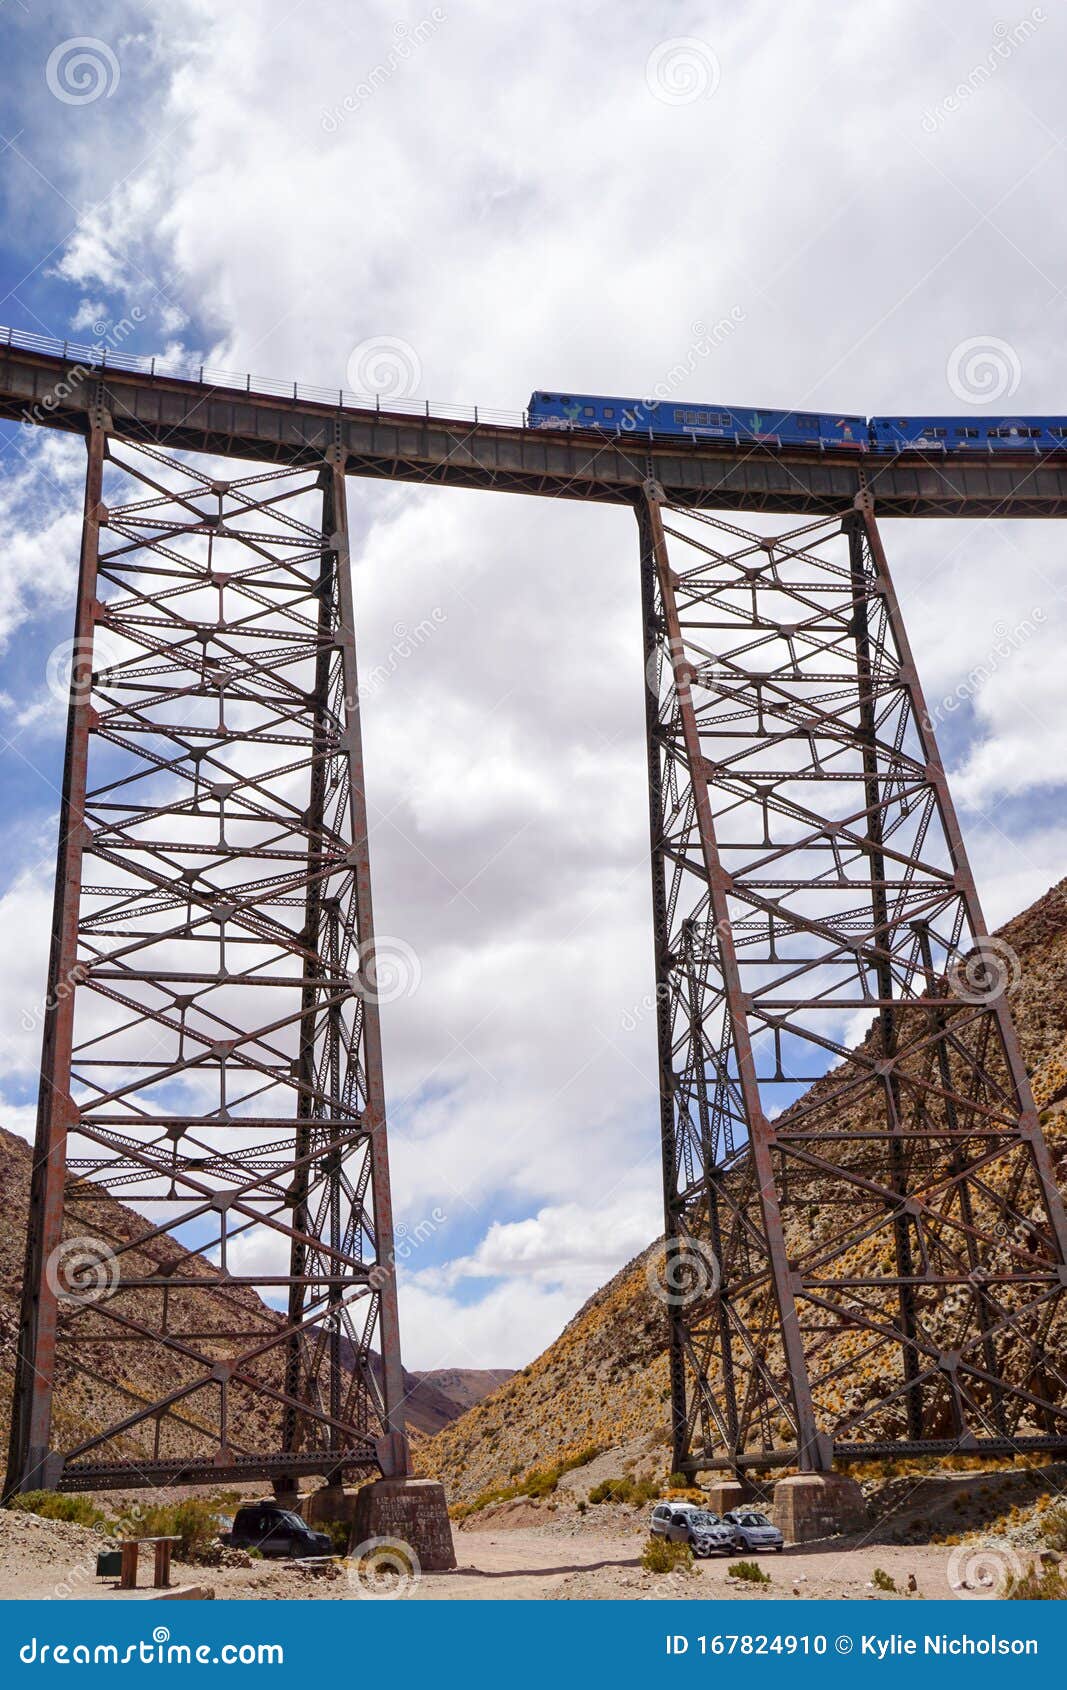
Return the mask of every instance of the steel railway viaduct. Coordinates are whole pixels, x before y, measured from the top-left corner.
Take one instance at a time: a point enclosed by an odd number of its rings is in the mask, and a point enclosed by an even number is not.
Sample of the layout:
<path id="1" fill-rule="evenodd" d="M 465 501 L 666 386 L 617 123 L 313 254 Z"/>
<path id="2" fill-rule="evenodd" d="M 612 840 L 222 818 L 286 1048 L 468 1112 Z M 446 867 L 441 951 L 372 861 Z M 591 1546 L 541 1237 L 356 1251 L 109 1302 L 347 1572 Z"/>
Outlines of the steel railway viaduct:
<path id="1" fill-rule="evenodd" d="M 199 373 L 197 379 L 9 333 L 0 345 L 0 416 L 84 436 L 87 469 L 39 1105 L 7 1487 L 79 1489 L 256 1479 L 291 1495 L 302 1478 L 361 1479 L 356 1527 L 407 1536 L 431 1567 L 452 1555 L 440 1487 L 412 1478 L 404 1421 L 377 979 L 345 490 L 348 475 L 626 504 L 636 513 L 635 578 L 642 600 L 665 1241 L 660 1282 L 669 1340 L 675 1470 L 730 1476 L 783 1468 L 783 1518 L 796 1536 L 848 1515 L 848 1461 L 929 1453 L 1064 1454 L 1067 1404 L 1055 1352 L 1063 1332 L 1067 1221 L 1010 1013 L 1011 962 L 987 933 L 886 560 L 877 517 L 1065 516 L 1067 466 L 1029 454 L 856 455 L 547 433 L 480 413 L 445 415 Z M 750 533 L 733 516 L 755 512 L 781 517 Z M 855 1049 L 842 1041 L 859 1013 L 870 1029 Z"/>

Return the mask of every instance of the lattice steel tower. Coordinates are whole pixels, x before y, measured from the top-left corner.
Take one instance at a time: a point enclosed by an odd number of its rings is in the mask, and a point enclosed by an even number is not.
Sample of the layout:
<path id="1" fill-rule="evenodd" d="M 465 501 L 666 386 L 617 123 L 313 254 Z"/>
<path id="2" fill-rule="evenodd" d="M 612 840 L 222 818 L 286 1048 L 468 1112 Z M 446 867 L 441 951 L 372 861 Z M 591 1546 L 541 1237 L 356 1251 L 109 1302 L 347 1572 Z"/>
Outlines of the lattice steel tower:
<path id="1" fill-rule="evenodd" d="M 640 533 L 675 1468 L 828 1467 L 837 1459 L 936 1451 L 1067 1452 L 1062 1348 L 1067 1225 L 1008 1009 L 1012 961 L 987 936 L 867 493 L 850 503 L 866 472 L 897 513 L 1067 512 L 1063 472 L 959 463 L 923 467 L 655 440 L 558 438 L 512 425 L 384 414 L 324 396 L 270 396 L 132 369 L 87 372 L 55 349 L 19 348 L 7 334 L 0 385 L 5 412 L 88 433 L 88 466 L 42 1072 L 7 1488 L 78 1488 L 407 1472 L 364 786 L 344 491 L 346 472 L 636 504 Z M 714 504 L 783 512 L 800 505 L 817 519 L 757 535 L 709 513 Z M 216 473 L 210 452 L 246 453 L 274 467 L 234 477 Z M 434 1554 L 450 1565 L 442 1498 Z"/>
<path id="2" fill-rule="evenodd" d="M 99 410 L 91 428 L 42 1072 L 8 1486 L 106 1487 L 260 1477 L 289 1488 L 301 1474 L 405 1473 L 406 1456 L 343 456 L 331 450 L 315 465 L 220 478 L 207 458 L 193 464 L 117 439 Z"/>
<path id="3" fill-rule="evenodd" d="M 825 1472 L 835 1458 L 959 1450 L 1010 1453 L 1067 1448 L 1067 1408 L 1056 1343 L 1062 1338 L 1067 1234 L 1062 1206 L 1008 1009 L 1011 958 L 988 938 L 868 497 L 843 515 L 767 534 L 749 533 L 718 516 L 671 510 L 652 483 L 641 506 L 649 761 L 675 1466 L 684 1471 L 790 1466 Z"/>

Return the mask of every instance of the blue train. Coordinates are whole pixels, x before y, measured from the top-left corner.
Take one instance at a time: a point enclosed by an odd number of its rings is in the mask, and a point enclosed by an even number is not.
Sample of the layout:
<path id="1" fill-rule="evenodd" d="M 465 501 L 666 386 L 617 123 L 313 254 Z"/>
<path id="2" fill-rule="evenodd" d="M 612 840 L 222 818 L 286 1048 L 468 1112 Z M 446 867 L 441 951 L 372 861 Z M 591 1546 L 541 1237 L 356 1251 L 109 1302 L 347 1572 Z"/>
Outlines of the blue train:
<path id="1" fill-rule="evenodd" d="M 1067 417 L 873 417 L 827 413 L 701 405 L 690 401 L 641 399 L 538 391 L 531 394 L 528 407 L 529 427 L 588 432 L 600 435 L 668 435 L 694 440 L 718 439 L 742 445 L 829 447 L 889 453 L 975 450 L 1043 453 L 1067 449 Z"/>

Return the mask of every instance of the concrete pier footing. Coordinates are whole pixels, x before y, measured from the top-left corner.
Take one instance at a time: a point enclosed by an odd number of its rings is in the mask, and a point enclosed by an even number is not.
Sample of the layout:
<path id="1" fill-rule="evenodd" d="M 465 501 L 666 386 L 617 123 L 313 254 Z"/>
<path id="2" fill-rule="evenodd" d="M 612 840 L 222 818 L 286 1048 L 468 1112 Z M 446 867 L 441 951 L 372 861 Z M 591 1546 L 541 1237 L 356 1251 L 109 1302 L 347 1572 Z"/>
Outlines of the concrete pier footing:
<path id="1" fill-rule="evenodd" d="M 778 1481 L 774 1489 L 772 1516 L 787 1542 L 801 1543 L 860 1530 L 868 1521 L 867 1507 L 858 1482 L 843 1473 L 800 1473 Z"/>
<path id="2" fill-rule="evenodd" d="M 444 1489 L 438 1480 L 390 1477 L 377 1480 L 360 1488 L 355 1494 L 352 1516 L 351 1542 L 353 1549 L 373 1539 L 391 1539 L 408 1545 L 414 1552 L 423 1571 L 440 1571 L 454 1569 L 456 1560 Z"/>

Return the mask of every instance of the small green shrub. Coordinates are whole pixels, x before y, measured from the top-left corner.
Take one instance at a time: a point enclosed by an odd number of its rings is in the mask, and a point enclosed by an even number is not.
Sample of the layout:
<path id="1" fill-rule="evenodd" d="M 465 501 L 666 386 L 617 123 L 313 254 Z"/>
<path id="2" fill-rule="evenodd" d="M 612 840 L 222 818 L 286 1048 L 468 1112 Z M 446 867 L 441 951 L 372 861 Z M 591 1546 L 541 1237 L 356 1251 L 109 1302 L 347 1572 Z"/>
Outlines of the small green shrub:
<path id="1" fill-rule="evenodd" d="M 638 1480 L 628 1475 L 605 1480 L 589 1490 L 589 1503 L 614 1502 L 639 1506 L 660 1496 L 660 1488 L 655 1481 L 647 1478 Z"/>
<path id="2" fill-rule="evenodd" d="M 217 1538 L 220 1531 L 219 1516 L 233 1496 L 189 1498 L 178 1503 L 140 1506 L 115 1516 L 106 1512 L 84 1497 L 45 1491 L 20 1493 L 11 1499 L 13 1509 L 34 1513 L 43 1518 L 70 1522 L 99 1529 L 114 1537 L 178 1537 L 180 1541 L 175 1551 L 177 1558 L 184 1559 L 193 1551 Z"/>
<path id="3" fill-rule="evenodd" d="M 1067 1551 L 1067 1506 L 1059 1504 L 1047 1509 L 1040 1519 L 1040 1529 L 1045 1542 L 1052 1549 L 1058 1551 Z"/>
<path id="4" fill-rule="evenodd" d="M 1038 1571 L 1032 1563 L 1026 1573 L 1018 1578 L 1010 1577 L 1004 1592 L 1005 1600 L 1067 1600 L 1067 1585 L 1059 1568 L 1053 1565 Z"/>
<path id="5" fill-rule="evenodd" d="M 877 1566 L 872 1573 L 872 1582 L 875 1588 L 886 1591 L 896 1591 L 895 1581 L 892 1576 Z"/>
<path id="6" fill-rule="evenodd" d="M 650 1537 L 642 1556 L 642 1566 L 648 1571 L 659 1574 L 669 1573 L 679 1569 L 691 1572 L 693 1565 L 693 1556 L 689 1545 L 681 1542 L 671 1542 L 665 1539 Z"/>
<path id="7" fill-rule="evenodd" d="M 530 1470 L 524 1477 L 506 1485 L 493 1487 L 481 1493 L 470 1502 L 454 1505 L 450 1510 L 451 1517 L 459 1521 L 495 1502 L 527 1497 L 536 1500 L 542 1499 L 554 1493 L 562 1476 L 593 1461 L 602 1452 L 598 1445 L 588 1445 L 550 1467 Z"/>
<path id="8" fill-rule="evenodd" d="M 334 1555 L 343 1556 L 347 1555 L 351 1533 L 350 1522 L 343 1520 L 330 1520 L 323 1523 L 315 1529 L 323 1530 L 330 1539 Z"/>
<path id="9" fill-rule="evenodd" d="M 771 1583 L 770 1576 L 754 1561 L 740 1561 L 728 1567 L 728 1574 L 741 1581 L 759 1585 L 767 1585 Z"/>
<path id="10" fill-rule="evenodd" d="M 42 1490 L 19 1493 L 11 1499 L 10 1506 L 15 1510 L 28 1512 L 43 1518 L 79 1524 L 88 1527 L 100 1527 L 106 1523 L 108 1516 L 85 1497 Z"/>

